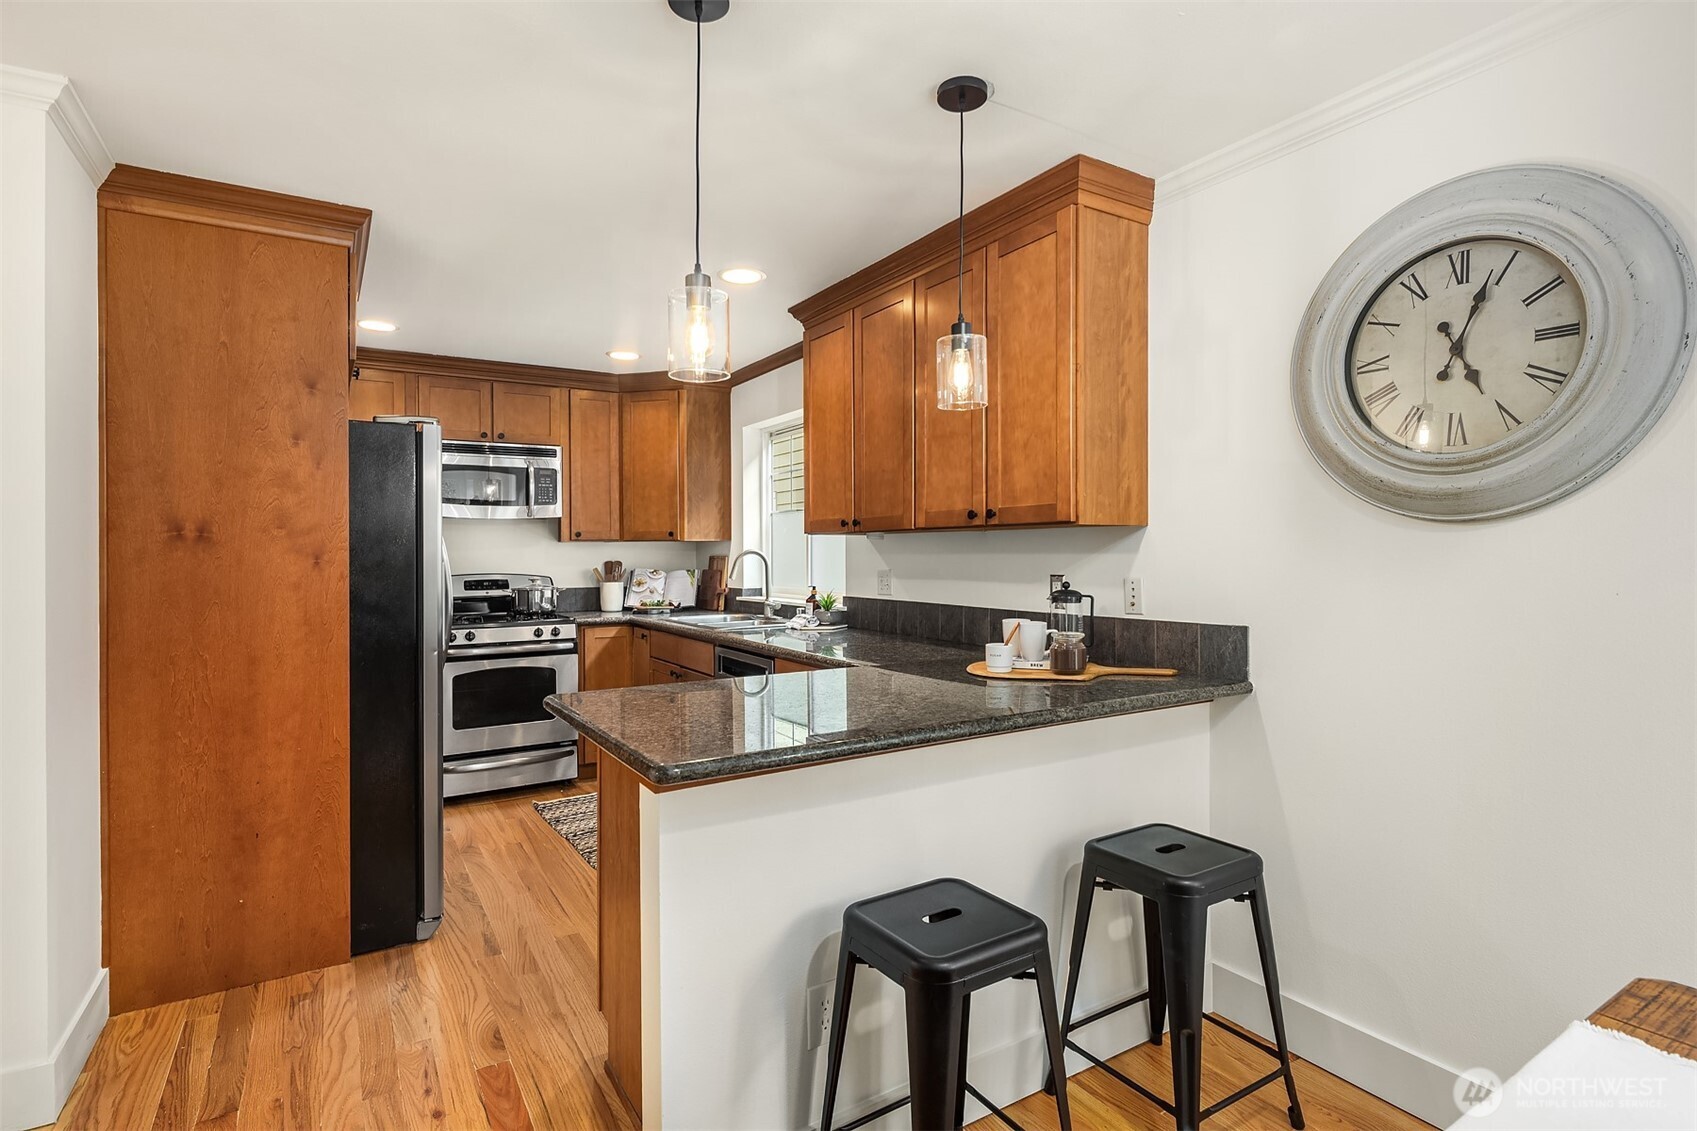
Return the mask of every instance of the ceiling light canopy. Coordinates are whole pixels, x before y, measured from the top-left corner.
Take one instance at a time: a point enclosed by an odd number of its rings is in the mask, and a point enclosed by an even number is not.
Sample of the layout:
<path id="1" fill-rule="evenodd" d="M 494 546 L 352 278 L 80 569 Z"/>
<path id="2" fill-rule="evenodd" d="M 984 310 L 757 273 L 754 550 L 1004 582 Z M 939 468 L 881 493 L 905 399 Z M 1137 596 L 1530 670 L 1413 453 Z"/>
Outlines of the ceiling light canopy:
<path id="1" fill-rule="evenodd" d="M 972 76 L 957 76 L 944 81 L 937 90 L 937 100 L 940 107 L 957 115 L 959 122 L 959 164 L 957 298 L 957 319 L 948 334 L 938 338 L 936 345 L 937 405 L 940 410 L 975 410 L 987 405 L 987 338 L 975 332 L 964 314 L 964 114 L 985 105 L 990 88 L 983 79 Z"/>
<path id="2" fill-rule="evenodd" d="M 767 277 L 765 272 L 752 267 L 733 267 L 722 270 L 720 278 L 725 282 L 738 285 L 750 285 L 760 282 Z"/>
<path id="3" fill-rule="evenodd" d="M 633 362 L 640 359 L 640 355 L 637 351 L 621 349 L 606 350 L 606 356 L 612 360 L 622 362 Z"/>
<path id="4" fill-rule="evenodd" d="M 696 25 L 695 150 L 695 260 L 693 270 L 685 276 L 684 286 L 668 294 L 668 346 L 667 371 L 670 378 L 685 383 L 708 383 L 730 379 L 728 305 L 728 294 L 712 285 L 712 279 L 702 271 L 700 249 L 700 195 L 701 191 L 700 144 L 702 50 L 702 26 L 726 15 L 730 0 L 667 0 L 673 12 Z"/>
<path id="5" fill-rule="evenodd" d="M 397 328 L 396 324 L 385 320 L 377 319 L 361 319 L 356 323 L 359 328 L 369 331 L 381 333 L 393 333 Z"/>

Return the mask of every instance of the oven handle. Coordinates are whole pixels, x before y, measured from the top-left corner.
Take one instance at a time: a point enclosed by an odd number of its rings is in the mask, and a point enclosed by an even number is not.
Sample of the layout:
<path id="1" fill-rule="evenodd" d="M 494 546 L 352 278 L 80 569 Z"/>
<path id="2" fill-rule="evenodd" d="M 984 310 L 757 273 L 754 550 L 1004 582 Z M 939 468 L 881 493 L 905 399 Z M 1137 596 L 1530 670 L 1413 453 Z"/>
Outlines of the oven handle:
<path id="1" fill-rule="evenodd" d="M 548 644 L 541 642 L 534 646 L 527 645 L 451 646 L 445 654 L 445 662 L 450 665 L 460 659 L 487 658 L 497 656 L 507 656 L 515 659 L 542 656 L 575 655 L 578 651 L 576 640 Z"/>
<path id="2" fill-rule="evenodd" d="M 569 754 L 571 748 L 552 748 L 544 750 L 528 752 L 472 762 L 460 761 L 446 761 L 443 767 L 445 773 L 468 773 L 509 768 L 557 760 Z"/>

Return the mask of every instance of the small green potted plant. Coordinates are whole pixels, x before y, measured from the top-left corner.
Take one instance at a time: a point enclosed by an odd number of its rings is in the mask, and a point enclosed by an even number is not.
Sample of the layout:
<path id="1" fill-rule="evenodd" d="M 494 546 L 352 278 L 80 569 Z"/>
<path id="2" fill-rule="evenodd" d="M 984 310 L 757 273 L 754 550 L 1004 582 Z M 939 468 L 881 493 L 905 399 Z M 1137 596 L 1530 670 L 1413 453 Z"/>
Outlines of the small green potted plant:
<path id="1" fill-rule="evenodd" d="M 818 597 L 817 608 L 817 616 L 821 625 L 836 625 L 846 623 L 846 612 L 841 601 L 834 591 L 828 590 Z"/>

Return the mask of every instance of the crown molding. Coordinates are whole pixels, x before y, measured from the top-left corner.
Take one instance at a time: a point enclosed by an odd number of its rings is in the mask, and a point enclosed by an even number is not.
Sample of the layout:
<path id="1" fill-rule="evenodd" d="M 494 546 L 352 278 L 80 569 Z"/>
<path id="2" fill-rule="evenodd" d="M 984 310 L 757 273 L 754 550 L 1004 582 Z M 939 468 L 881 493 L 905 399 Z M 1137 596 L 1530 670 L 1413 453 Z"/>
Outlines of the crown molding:
<path id="1" fill-rule="evenodd" d="M 619 392 L 648 391 L 681 387 L 662 371 L 621 373 L 469 358 L 360 346 L 355 355 L 355 365 L 416 374 L 489 380 Z M 728 389 L 802 358 L 799 342 L 735 370 L 727 383 L 702 387 Z"/>
<path id="2" fill-rule="evenodd" d="M 0 93 L 8 103 L 30 106 L 42 110 L 53 123 L 94 185 L 98 188 L 114 167 L 114 162 L 71 82 L 65 77 L 0 63 Z"/>
<path id="3" fill-rule="evenodd" d="M 1549 3 L 1510 17 L 1412 63 L 1157 178 L 1156 185 L 1164 204 L 1237 176 L 1491 68 L 1622 9 L 1622 0 L 1586 0 L 1576 3 Z"/>

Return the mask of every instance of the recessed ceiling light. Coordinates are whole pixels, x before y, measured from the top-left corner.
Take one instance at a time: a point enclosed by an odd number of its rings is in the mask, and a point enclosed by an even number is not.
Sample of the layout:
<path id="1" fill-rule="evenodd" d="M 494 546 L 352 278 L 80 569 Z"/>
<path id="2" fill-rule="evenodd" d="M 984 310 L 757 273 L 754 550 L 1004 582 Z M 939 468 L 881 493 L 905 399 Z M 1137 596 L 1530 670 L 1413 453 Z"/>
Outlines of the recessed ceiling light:
<path id="1" fill-rule="evenodd" d="M 359 328 L 373 332 L 386 333 L 394 332 L 397 328 L 395 323 L 379 319 L 361 319 L 357 324 Z"/>
<path id="2" fill-rule="evenodd" d="M 628 362 L 639 360 L 640 355 L 637 351 L 629 350 L 617 349 L 606 351 L 606 356 L 615 361 Z"/>
<path id="3" fill-rule="evenodd" d="M 722 271 L 720 277 L 725 282 L 740 285 L 748 285 L 760 282 L 767 277 L 765 272 L 753 268 L 743 267 L 733 267 Z"/>

